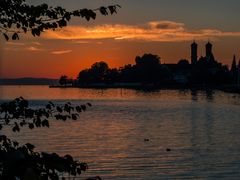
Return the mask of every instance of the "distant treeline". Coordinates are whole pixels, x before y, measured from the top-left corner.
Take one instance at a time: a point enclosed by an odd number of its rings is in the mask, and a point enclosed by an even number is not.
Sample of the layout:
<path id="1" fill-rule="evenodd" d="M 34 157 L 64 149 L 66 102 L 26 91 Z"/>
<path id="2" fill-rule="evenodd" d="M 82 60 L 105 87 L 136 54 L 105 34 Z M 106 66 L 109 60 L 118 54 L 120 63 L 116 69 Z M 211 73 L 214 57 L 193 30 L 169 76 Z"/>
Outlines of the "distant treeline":
<path id="1" fill-rule="evenodd" d="M 58 84 L 58 79 L 54 79 L 42 78 L 18 78 L 14 79 L 0 79 L 0 85 L 54 85 Z"/>
<path id="2" fill-rule="evenodd" d="M 240 69 L 240 63 L 237 67 L 236 59 L 234 58 L 231 69 L 229 69 L 227 65 L 223 65 L 213 59 L 208 59 L 203 57 L 198 60 L 196 64 L 191 64 L 185 59 L 181 60 L 176 64 L 161 64 L 160 57 L 156 55 L 150 54 L 144 54 L 142 57 L 138 56 L 136 57 L 134 65 L 129 64 L 117 69 L 118 68 L 109 68 L 108 64 L 102 61 L 94 63 L 89 69 L 82 70 L 79 74 L 76 80 L 70 79 L 66 76 L 62 76 L 58 82 L 62 85 L 71 85 L 75 86 L 97 84 L 131 83 L 152 84 L 157 86 L 172 85 L 184 84 L 185 85 L 211 85 L 234 84 L 239 83 Z"/>

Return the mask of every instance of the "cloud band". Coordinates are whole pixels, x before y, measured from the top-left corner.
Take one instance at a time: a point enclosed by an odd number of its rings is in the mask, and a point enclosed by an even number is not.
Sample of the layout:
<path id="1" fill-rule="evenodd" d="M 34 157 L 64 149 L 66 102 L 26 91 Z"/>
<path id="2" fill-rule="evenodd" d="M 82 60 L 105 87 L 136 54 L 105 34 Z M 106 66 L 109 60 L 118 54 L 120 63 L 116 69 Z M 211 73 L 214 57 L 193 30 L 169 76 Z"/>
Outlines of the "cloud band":
<path id="1" fill-rule="evenodd" d="M 171 21 L 153 21 L 143 25 L 136 26 L 130 25 L 119 25 L 121 24 L 111 25 L 107 24 L 103 25 L 90 27 L 80 26 L 69 26 L 65 28 L 59 30 L 53 31 L 48 31 L 44 33 L 43 37 L 49 39 L 82 40 L 96 40 L 103 39 L 126 40 L 146 41 L 167 42 L 173 42 L 190 41 L 194 39 L 197 40 L 205 40 L 209 38 L 213 39 L 223 37 L 240 37 L 240 32 L 229 32 L 223 31 L 216 29 L 208 29 L 190 30 L 186 28 L 185 24 Z"/>

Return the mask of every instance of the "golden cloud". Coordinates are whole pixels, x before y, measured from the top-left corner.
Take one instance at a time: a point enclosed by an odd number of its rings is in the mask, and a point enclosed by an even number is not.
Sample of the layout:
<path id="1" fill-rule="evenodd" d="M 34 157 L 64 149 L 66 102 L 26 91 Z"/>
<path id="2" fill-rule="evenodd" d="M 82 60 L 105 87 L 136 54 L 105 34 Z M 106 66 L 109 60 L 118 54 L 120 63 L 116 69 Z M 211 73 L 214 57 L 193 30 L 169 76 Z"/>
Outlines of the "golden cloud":
<path id="1" fill-rule="evenodd" d="M 31 51 L 42 51 L 44 50 L 33 46 L 29 46 L 31 47 L 27 47 L 26 50 Z"/>
<path id="2" fill-rule="evenodd" d="M 17 42 L 9 41 L 5 43 L 8 45 L 13 46 L 24 46 L 26 44 Z"/>
<path id="3" fill-rule="evenodd" d="M 58 55 L 60 55 L 70 53 L 73 51 L 71 50 L 61 50 L 57 51 L 52 51 L 51 54 Z"/>
<path id="4" fill-rule="evenodd" d="M 214 39 L 222 37 L 240 37 L 240 32 L 227 32 L 216 29 L 208 29 L 190 30 L 185 27 L 185 24 L 171 21 L 153 21 L 141 26 L 125 25 L 118 24 L 114 25 L 110 25 L 108 24 L 91 27 L 81 26 L 69 26 L 65 28 L 59 30 L 53 31 L 46 31 L 43 35 L 44 38 L 53 39 L 76 40 L 95 40 L 104 39 L 127 40 L 140 40 L 145 41 L 168 42 L 173 42 L 190 41 L 194 39 L 197 40 L 205 40 L 210 38 Z"/>

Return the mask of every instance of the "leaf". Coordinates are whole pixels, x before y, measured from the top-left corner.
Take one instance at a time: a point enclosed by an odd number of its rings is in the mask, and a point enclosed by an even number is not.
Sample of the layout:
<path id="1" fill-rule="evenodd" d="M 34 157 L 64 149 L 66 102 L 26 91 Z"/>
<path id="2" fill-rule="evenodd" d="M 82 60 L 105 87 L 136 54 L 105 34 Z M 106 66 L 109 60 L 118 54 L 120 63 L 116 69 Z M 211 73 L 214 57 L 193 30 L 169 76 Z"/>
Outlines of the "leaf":
<path id="1" fill-rule="evenodd" d="M 12 40 L 19 40 L 19 38 L 18 33 L 14 33 L 12 36 Z"/>
<path id="2" fill-rule="evenodd" d="M 22 99 L 19 104 L 19 106 L 23 108 L 27 108 L 29 105 L 28 101 L 23 99 Z"/>
<path id="3" fill-rule="evenodd" d="M 35 123 L 36 127 L 41 127 L 41 119 L 38 117 Z"/>
<path id="4" fill-rule="evenodd" d="M 88 169 L 88 165 L 85 163 L 81 163 L 80 166 L 81 170 L 86 171 Z"/>
<path id="5" fill-rule="evenodd" d="M 72 156 L 67 154 L 68 155 L 66 155 L 63 157 L 72 163 L 74 162 L 72 161 L 74 161 Z"/>
<path id="6" fill-rule="evenodd" d="M 36 36 L 35 29 L 32 29 L 31 32 L 34 37 Z"/>
<path id="7" fill-rule="evenodd" d="M 64 112 L 63 111 L 61 107 L 57 106 L 57 111 L 60 113 Z"/>
<path id="8" fill-rule="evenodd" d="M 101 14 L 106 16 L 107 14 L 108 16 L 107 8 L 105 7 L 100 7 L 99 11 L 100 11 Z"/>
<path id="9" fill-rule="evenodd" d="M 77 115 L 76 114 L 72 114 L 72 118 L 73 120 L 77 120 Z"/>
<path id="10" fill-rule="evenodd" d="M 92 105 L 91 103 L 87 103 L 87 104 L 90 108 Z"/>
<path id="11" fill-rule="evenodd" d="M 8 23 L 8 28 L 10 29 L 12 25 L 12 22 L 10 20 Z"/>
<path id="12" fill-rule="evenodd" d="M 22 28 L 25 34 L 27 32 L 27 28 L 26 27 L 22 27 Z"/>
<path id="13" fill-rule="evenodd" d="M 82 110 L 80 106 L 76 106 L 75 108 L 78 113 L 82 112 Z"/>
<path id="14" fill-rule="evenodd" d="M 40 32 L 41 33 L 39 29 L 35 29 L 35 34 L 38 36 L 40 36 Z"/>
<path id="15" fill-rule="evenodd" d="M 13 142 L 14 147 L 16 147 L 20 144 L 18 142 L 14 141 Z"/>
<path id="16" fill-rule="evenodd" d="M 55 115 L 56 120 L 59 120 L 63 117 L 59 114 Z"/>
<path id="17" fill-rule="evenodd" d="M 25 144 L 25 146 L 29 149 L 27 150 L 34 151 L 32 150 L 36 147 L 35 146 L 29 143 Z"/>
<path id="18" fill-rule="evenodd" d="M 67 21 L 63 19 L 59 21 L 58 20 L 58 24 L 60 28 L 67 26 Z"/>
<path id="19" fill-rule="evenodd" d="M 79 168 L 77 168 L 77 172 L 79 176 L 81 173 L 81 169 Z"/>
<path id="20" fill-rule="evenodd" d="M 62 120 L 65 121 L 67 120 L 67 116 L 62 116 Z"/>
<path id="21" fill-rule="evenodd" d="M 26 118 L 32 118 L 34 115 L 34 110 L 27 108 L 29 109 L 25 109 L 25 114 Z"/>
<path id="22" fill-rule="evenodd" d="M 5 38 L 7 42 L 9 39 L 8 35 L 5 33 L 3 33 L 3 34 Z"/>
<path id="23" fill-rule="evenodd" d="M 55 107 L 54 103 L 50 101 L 49 100 L 49 104 L 50 104 L 54 107 Z"/>
<path id="24" fill-rule="evenodd" d="M 89 16 L 90 17 L 95 20 L 96 18 L 96 13 L 93 11 L 91 10 L 90 9 L 88 14 Z"/>
<path id="25" fill-rule="evenodd" d="M 111 14 L 117 13 L 116 8 L 116 6 L 109 6 L 108 8 Z"/>
<path id="26" fill-rule="evenodd" d="M 76 11 L 73 11 L 72 15 L 73 13 L 73 16 L 80 16 L 80 12 L 78 10 L 74 10 Z"/>
<path id="27" fill-rule="evenodd" d="M 20 130 L 19 126 L 15 121 L 15 125 L 12 129 L 13 132 L 19 132 Z"/>
<path id="28" fill-rule="evenodd" d="M 20 126 L 22 127 L 27 123 L 24 122 L 20 122 Z"/>
<path id="29" fill-rule="evenodd" d="M 64 17 L 65 17 L 68 22 L 71 18 L 70 14 L 71 13 L 67 12 Z"/>
<path id="30" fill-rule="evenodd" d="M 49 129 L 49 121 L 45 119 L 45 120 L 42 121 L 42 126 L 44 127 L 48 127 Z"/>
<path id="31" fill-rule="evenodd" d="M 34 124 L 33 123 L 29 123 L 29 128 L 32 129 L 34 128 Z"/>
<path id="32" fill-rule="evenodd" d="M 16 25 L 17 28 L 20 28 L 21 26 L 18 22 Z"/>
<path id="33" fill-rule="evenodd" d="M 84 111 L 86 111 L 86 105 L 81 105 L 81 109 Z"/>
<path id="34" fill-rule="evenodd" d="M 55 28 L 59 27 L 58 26 L 58 25 L 55 21 L 53 24 L 52 22 L 52 27 Z"/>
<path id="35" fill-rule="evenodd" d="M 52 110 L 50 109 L 52 109 L 50 104 L 48 104 L 46 105 L 46 109 Z"/>

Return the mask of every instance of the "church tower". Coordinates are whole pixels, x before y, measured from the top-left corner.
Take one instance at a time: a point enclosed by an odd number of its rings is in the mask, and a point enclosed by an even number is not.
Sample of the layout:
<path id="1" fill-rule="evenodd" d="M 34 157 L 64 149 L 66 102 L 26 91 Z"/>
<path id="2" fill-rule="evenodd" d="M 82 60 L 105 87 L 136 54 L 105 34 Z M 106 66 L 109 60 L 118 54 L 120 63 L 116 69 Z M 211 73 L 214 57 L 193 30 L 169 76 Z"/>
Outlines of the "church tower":
<path id="1" fill-rule="evenodd" d="M 191 64 L 196 64 L 197 63 L 198 55 L 197 57 L 198 46 L 196 42 L 195 44 L 195 40 L 191 45 Z"/>
<path id="2" fill-rule="evenodd" d="M 212 49 L 212 45 L 209 41 L 206 45 L 206 58 L 208 61 L 212 60 L 213 56 Z"/>

